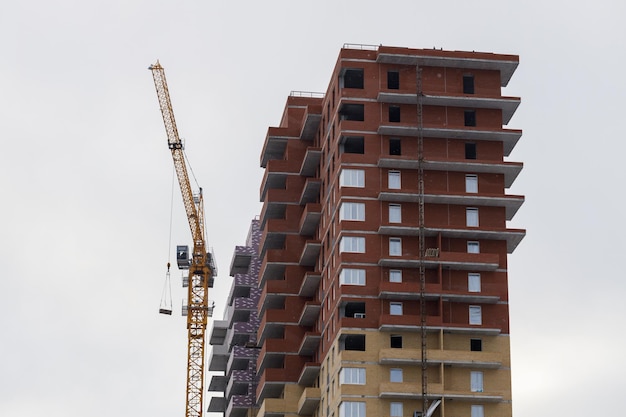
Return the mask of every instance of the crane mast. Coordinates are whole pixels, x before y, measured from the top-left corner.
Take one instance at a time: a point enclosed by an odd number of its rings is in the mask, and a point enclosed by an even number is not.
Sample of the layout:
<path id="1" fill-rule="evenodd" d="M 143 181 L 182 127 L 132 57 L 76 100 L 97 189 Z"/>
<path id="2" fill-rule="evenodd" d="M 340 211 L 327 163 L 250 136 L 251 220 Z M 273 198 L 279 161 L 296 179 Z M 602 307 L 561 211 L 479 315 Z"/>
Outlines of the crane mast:
<path id="1" fill-rule="evenodd" d="M 207 321 L 210 314 L 210 309 L 208 303 L 208 288 L 213 286 L 215 267 L 212 257 L 206 250 L 204 231 L 204 214 L 202 188 L 196 196 L 192 191 L 184 156 L 182 143 L 178 133 L 163 67 L 157 60 L 156 64 L 150 66 L 167 135 L 168 145 L 171 152 L 193 241 L 193 249 L 189 271 L 187 326 L 188 332 L 188 355 L 186 405 L 186 417 L 201 417 L 203 413 L 203 396 L 205 345 Z"/>

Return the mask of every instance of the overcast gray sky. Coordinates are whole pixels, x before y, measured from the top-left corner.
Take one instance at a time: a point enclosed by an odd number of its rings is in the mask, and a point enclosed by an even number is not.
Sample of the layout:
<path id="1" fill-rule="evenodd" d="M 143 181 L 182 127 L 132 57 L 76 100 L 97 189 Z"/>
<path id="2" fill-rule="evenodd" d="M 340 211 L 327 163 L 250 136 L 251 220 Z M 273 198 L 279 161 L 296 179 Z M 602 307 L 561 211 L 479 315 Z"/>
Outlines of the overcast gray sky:
<path id="1" fill-rule="evenodd" d="M 503 94 L 522 97 L 522 104 L 508 127 L 523 129 L 524 135 L 508 161 L 523 161 L 526 166 L 509 193 L 526 195 L 526 202 L 509 227 L 527 228 L 528 234 L 510 259 L 510 284 L 514 417 L 593 414 L 616 415 L 621 411 L 626 360 L 624 260 L 626 223 L 624 214 L 624 128 L 626 9 L 624 1 L 453 1 L 443 2 L 393 1 L 247 1 L 229 2 L 141 0 L 23 0 L 0 4 L 0 184 L 2 193 L 0 243 L 0 416 L 36 417 L 173 416 L 184 414 L 186 339 L 184 320 L 179 314 L 169 317 L 157 314 L 168 257 L 172 166 L 149 66 L 158 59 L 165 68 L 179 129 L 197 179 L 205 191 L 208 240 L 216 253 L 220 274 L 210 298 L 216 300 L 219 318 L 232 279 L 227 274 L 234 246 L 245 242 L 250 220 L 259 213 L 260 154 L 267 128 L 278 124 L 290 90 L 324 91 L 340 48 L 344 42 L 520 54 L 520 66 Z M 176 189 L 172 245 L 191 242 L 184 212 Z M 173 273 L 175 312 L 184 295 Z"/>

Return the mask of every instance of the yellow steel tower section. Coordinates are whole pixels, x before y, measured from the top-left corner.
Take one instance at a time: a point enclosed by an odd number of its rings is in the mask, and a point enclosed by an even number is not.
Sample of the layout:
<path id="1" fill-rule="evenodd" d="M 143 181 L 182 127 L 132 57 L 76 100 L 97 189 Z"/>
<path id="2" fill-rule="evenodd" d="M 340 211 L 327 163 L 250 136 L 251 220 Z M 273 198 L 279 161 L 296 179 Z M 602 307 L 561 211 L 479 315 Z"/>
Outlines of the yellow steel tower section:
<path id="1" fill-rule="evenodd" d="M 203 389 L 204 377 L 205 333 L 209 314 L 208 297 L 208 288 L 213 286 L 215 268 L 211 255 L 206 251 L 204 232 L 204 219 L 202 189 L 197 196 L 192 191 L 183 152 L 183 147 L 177 129 L 163 67 L 158 62 L 149 67 L 152 73 L 168 139 L 168 146 L 171 152 L 193 240 L 193 250 L 189 274 L 187 326 L 188 332 L 188 357 L 187 374 L 186 417 L 201 417 L 203 413 Z"/>

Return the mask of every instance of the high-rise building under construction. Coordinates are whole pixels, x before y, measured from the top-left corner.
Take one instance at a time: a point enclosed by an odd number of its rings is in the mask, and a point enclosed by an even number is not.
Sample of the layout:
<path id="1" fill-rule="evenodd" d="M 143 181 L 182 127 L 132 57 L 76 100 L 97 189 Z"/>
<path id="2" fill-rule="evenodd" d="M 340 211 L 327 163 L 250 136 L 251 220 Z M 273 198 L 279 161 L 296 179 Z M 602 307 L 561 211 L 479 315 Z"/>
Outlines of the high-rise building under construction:
<path id="1" fill-rule="evenodd" d="M 524 201 L 524 196 L 505 194 L 522 169 L 522 163 L 505 161 L 521 136 L 521 130 L 505 129 L 521 99 L 501 95 L 519 64 L 515 55 L 377 46 L 347 45 L 342 48 L 325 94 L 294 92 L 288 98 L 279 126 L 268 129 L 259 164 L 266 170 L 260 188 L 262 213 L 252 224 L 246 247 L 237 247 L 230 270 L 234 280 L 224 320 L 215 322 L 211 335 L 212 353 L 209 369 L 226 373 L 212 378 L 210 389 L 224 392 L 224 398 L 213 398 L 208 410 L 224 412 L 226 416 L 407 417 L 424 414 L 436 417 L 511 417 L 511 399 L 507 259 L 525 235 L 525 230 L 507 228 L 507 220 L 511 220 Z"/>

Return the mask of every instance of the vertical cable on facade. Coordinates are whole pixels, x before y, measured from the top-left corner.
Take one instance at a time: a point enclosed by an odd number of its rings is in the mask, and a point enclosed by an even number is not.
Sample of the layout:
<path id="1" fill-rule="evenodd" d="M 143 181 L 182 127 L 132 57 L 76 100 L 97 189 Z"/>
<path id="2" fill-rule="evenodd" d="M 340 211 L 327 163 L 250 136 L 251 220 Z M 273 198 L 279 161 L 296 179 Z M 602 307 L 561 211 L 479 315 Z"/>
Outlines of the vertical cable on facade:
<path id="1" fill-rule="evenodd" d="M 425 244 L 424 194 L 423 149 L 423 120 L 422 97 L 423 99 L 422 85 L 421 68 L 416 65 L 417 89 L 417 110 L 418 156 L 418 190 L 419 212 L 419 265 L 420 287 L 420 321 L 421 341 L 422 395 L 422 416 L 425 416 L 428 408 L 427 389 L 427 353 L 426 310 L 425 293 L 426 289 L 425 268 L 424 260 L 426 251 Z"/>

